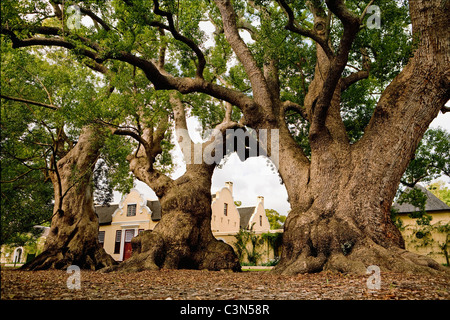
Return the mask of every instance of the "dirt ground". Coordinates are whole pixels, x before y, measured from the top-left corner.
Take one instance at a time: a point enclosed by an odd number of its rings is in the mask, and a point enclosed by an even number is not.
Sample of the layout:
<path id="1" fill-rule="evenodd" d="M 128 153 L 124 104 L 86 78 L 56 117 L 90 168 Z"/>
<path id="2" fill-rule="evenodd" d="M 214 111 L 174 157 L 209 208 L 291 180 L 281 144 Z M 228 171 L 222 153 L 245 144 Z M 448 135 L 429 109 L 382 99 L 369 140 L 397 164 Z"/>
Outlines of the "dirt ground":
<path id="1" fill-rule="evenodd" d="M 46 271 L 21 271 L 2 268 L 1 273 L 1 300 L 29 299 L 62 300 L 134 299 L 193 300 L 242 300 L 313 300 L 328 299 L 363 300 L 367 299 L 394 300 L 450 300 L 450 278 L 441 278 L 422 275 L 409 275 L 381 272 L 381 288 L 377 290 L 369 290 L 367 286 L 368 276 L 335 274 L 325 272 L 294 276 L 286 276 L 276 275 L 266 271 L 259 271 L 235 273 L 188 270 L 172 270 L 150 271 L 135 273 L 110 273 L 106 274 L 89 271 L 80 271 L 80 289 L 69 289 L 67 284 L 73 274 L 58 270 Z"/>

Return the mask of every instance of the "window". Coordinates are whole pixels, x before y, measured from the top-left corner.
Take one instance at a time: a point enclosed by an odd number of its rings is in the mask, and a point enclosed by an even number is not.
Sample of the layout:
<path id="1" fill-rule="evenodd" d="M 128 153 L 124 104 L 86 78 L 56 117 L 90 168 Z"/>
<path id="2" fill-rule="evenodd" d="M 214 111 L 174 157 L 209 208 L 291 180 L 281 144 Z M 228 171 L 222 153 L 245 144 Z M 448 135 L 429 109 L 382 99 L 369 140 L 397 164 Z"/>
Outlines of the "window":
<path id="1" fill-rule="evenodd" d="M 139 229 L 138 231 L 138 235 L 140 235 L 143 231 L 144 233 L 144 229 Z"/>
<path id="2" fill-rule="evenodd" d="M 259 218 L 260 222 L 260 226 L 262 226 L 262 217 L 260 214 Z"/>
<path id="3" fill-rule="evenodd" d="M 135 230 L 133 229 L 128 229 L 130 230 L 125 230 L 125 242 L 127 243 L 131 242 L 132 238 L 135 236 Z"/>
<path id="4" fill-rule="evenodd" d="M 228 204 L 226 203 L 224 203 L 224 215 L 227 216 L 228 206 Z"/>
<path id="5" fill-rule="evenodd" d="M 121 237 L 122 231 L 120 230 L 116 230 L 115 244 L 114 253 L 115 254 L 119 254 L 120 252 L 121 241 Z"/>
<path id="6" fill-rule="evenodd" d="M 98 240 L 102 247 L 104 246 L 105 232 L 106 231 L 99 231 L 98 236 Z"/>
<path id="7" fill-rule="evenodd" d="M 127 216 L 136 216 L 136 204 L 128 204 L 127 209 Z"/>

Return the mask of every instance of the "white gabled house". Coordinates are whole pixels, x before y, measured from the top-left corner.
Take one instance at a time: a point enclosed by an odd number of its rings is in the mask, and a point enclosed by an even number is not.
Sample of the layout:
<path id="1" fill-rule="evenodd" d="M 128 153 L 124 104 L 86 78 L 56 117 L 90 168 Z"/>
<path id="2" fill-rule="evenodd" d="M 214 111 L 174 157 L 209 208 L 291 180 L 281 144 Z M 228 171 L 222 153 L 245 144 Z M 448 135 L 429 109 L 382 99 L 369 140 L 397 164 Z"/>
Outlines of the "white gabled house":
<path id="1" fill-rule="evenodd" d="M 116 261 L 123 261 L 129 258 L 132 252 L 131 245 L 131 239 L 144 230 L 152 230 L 161 218 L 161 207 L 158 200 L 148 200 L 136 189 L 132 189 L 129 193 L 123 196 L 119 204 L 107 206 L 96 206 L 95 209 L 99 219 L 99 241 L 103 246 L 106 252 L 112 256 Z M 236 241 L 235 236 L 240 229 L 251 230 L 257 234 L 269 232 L 270 228 L 269 222 L 265 213 L 263 197 L 258 197 L 256 206 L 250 207 L 239 208 L 235 205 L 233 197 L 233 182 L 226 182 L 225 187 L 212 196 L 212 208 L 211 227 L 213 234 L 216 238 L 225 242 L 231 245 Z"/>

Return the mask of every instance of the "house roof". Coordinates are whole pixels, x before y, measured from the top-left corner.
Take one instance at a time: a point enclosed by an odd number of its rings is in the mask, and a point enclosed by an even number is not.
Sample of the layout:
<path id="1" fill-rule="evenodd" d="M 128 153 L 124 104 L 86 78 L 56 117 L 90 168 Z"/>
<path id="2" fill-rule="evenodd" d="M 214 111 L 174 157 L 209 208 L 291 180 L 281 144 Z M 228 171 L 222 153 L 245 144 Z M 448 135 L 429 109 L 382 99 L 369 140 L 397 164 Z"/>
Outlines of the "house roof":
<path id="1" fill-rule="evenodd" d="M 256 207 L 252 206 L 254 207 L 238 207 L 237 209 L 239 213 L 240 217 L 240 228 L 242 229 L 246 229 L 249 223 L 251 217 Z"/>
<path id="2" fill-rule="evenodd" d="M 159 221 L 161 218 L 162 214 L 161 205 L 159 201 L 157 200 L 148 200 L 147 203 L 147 207 L 149 207 L 152 212 L 152 214 L 151 219 L 154 221 Z"/>
<path id="3" fill-rule="evenodd" d="M 425 209 L 426 212 L 441 211 L 449 210 L 450 212 L 450 207 L 438 198 L 432 193 L 430 191 L 419 185 L 416 185 L 416 187 L 426 194 L 427 198 Z M 418 211 L 418 208 L 408 203 L 404 203 L 400 205 L 397 203 L 393 203 L 393 207 L 399 210 L 399 213 L 409 213 L 413 212 Z"/>
<path id="4" fill-rule="evenodd" d="M 98 217 L 100 226 L 101 225 L 110 224 L 112 220 L 112 215 L 118 207 L 117 203 L 116 205 L 96 206 L 95 207 L 95 211 Z"/>
<path id="5" fill-rule="evenodd" d="M 113 205 L 105 206 L 95 206 L 95 211 L 99 219 L 99 225 L 104 225 L 111 224 L 112 220 L 112 216 L 118 208 L 118 203 Z M 161 218 L 161 203 L 157 200 L 148 200 L 146 205 L 149 207 L 152 213 L 151 218 L 154 221 L 159 221 Z"/>

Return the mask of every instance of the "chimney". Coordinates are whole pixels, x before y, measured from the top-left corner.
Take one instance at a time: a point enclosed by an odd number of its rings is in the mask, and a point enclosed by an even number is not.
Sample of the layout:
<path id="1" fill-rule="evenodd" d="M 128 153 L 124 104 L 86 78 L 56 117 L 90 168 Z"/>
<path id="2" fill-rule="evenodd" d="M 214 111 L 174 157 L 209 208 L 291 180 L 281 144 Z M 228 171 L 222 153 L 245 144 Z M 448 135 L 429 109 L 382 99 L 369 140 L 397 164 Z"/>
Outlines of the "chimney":
<path id="1" fill-rule="evenodd" d="M 225 182 L 225 186 L 230 190 L 231 194 L 233 194 L 233 182 L 229 181 L 227 182 Z"/>
<path id="2" fill-rule="evenodd" d="M 261 203 L 263 206 L 264 208 L 264 197 L 262 196 L 258 196 L 257 199 L 257 204 Z"/>

